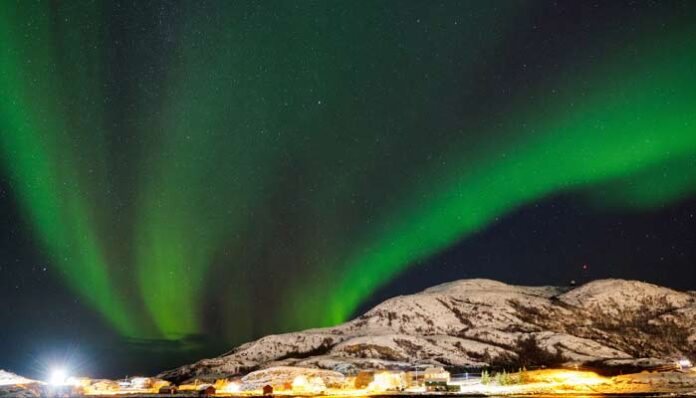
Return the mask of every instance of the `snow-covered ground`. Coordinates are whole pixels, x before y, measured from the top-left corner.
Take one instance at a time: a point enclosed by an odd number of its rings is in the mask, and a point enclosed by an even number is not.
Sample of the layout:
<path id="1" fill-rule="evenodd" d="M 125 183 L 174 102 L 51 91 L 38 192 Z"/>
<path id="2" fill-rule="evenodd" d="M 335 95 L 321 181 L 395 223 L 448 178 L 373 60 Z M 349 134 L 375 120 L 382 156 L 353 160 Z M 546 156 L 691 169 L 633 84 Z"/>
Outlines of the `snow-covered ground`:
<path id="1" fill-rule="evenodd" d="M 14 397 L 18 398 L 27 397 L 38 397 L 41 393 L 41 387 L 39 382 L 34 380 L 28 379 L 10 372 L 0 370 L 0 397 Z"/>
<path id="2" fill-rule="evenodd" d="M 8 385 L 27 384 L 36 383 L 35 380 L 28 379 L 10 372 L 5 371 L 0 369 L 0 386 Z"/>
<path id="3" fill-rule="evenodd" d="M 601 376 L 593 372 L 555 369 L 507 373 L 506 383 L 494 375 L 485 381 L 480 378 L 465 381 L 461 380 L 452 384 L 460 386 L 460 391 L 449 394 L 427 392 L 422 388 L 408 388 L 405 393 L 390 389 L 391 383 L 384 389 L 370 383 L 366 389 L 356 389 L 356 380 L 345 376 L 340 372 L 309 368 L 280 366 L 267 368 L 249 373 L 245 377 L 229 382 L 215 383 L 218 393 L 225 395 L 254 397 L 259 396 L 266 385 L 277 387 L 276 396 L 298 396 L 319 396 L 408 396 L 421 395 L 430 396 L 455 395 L 462 396 L 547 395 L 593 395 L 604 394 L 633 396 L 637 394 L 656 394 L 668 396 L 696 396 L 696 370 L 687 371 L 645 372 L 610 377 Z M 47 396 L 137 396 L 158 394 L 157 384 L 138 390 L 131 388 L 120 391 L 115 381 L 85 379 L 92 388 L 69 388 L 53 391 L 53 387 L 6 372 L 0 371 L 4 385 L 0 385 L 0 398 L 29 398 Z M 180 387 L 181 395 L 186 396 L 196 395 L 197 387 L 190 385 Z M 114 386 L 107 388 L 96 388 L 105 383 Z"/>

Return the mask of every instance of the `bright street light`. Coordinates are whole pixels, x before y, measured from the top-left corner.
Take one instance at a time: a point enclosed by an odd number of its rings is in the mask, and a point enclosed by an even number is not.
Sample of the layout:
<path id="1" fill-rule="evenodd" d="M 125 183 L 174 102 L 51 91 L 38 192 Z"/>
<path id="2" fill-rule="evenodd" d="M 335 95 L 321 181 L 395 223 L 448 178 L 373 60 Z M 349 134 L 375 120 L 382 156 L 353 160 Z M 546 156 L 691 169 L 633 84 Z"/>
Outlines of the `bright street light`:
<path id="1" fill-rule="evenodd" d="M 50 374 L 50 379 L 49 377 L 48 383 L 54 386 L 64 385 L 68 376 L 66 370 L 61 368 L 56 368 L 58 369 L 53 369 Z"/>

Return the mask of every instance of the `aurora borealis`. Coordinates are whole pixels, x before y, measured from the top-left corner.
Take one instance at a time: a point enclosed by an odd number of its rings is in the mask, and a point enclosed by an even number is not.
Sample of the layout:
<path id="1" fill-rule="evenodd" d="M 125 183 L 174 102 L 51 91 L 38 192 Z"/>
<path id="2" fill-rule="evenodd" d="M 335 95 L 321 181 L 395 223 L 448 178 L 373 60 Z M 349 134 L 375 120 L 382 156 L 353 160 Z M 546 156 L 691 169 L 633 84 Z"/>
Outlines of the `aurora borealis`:
<path id="1" fill-rule="evenodd" d="M 0 8 L 0 166 L 8 193 L 20 216 L 19 235 L 26 236 L 54 281 L 79 299 L 80 304 L 123 338 L 175 341 L 201 335 L 236 343 L 269 333 L 345 322 L 378 291 L 430 259 L 490 229 L 515 212 L 559 196 L 571 196 L 598 218 L 610 213 L 635 217 L 692 202 L 696 194 L 696 24 L 696 6 L 690 2 L 399 2 L 87 2 L 5 2 Z M 5 255 L 2 272 L 15 262 Z M 693 247 L 685 256 L 696 258 Z"/>

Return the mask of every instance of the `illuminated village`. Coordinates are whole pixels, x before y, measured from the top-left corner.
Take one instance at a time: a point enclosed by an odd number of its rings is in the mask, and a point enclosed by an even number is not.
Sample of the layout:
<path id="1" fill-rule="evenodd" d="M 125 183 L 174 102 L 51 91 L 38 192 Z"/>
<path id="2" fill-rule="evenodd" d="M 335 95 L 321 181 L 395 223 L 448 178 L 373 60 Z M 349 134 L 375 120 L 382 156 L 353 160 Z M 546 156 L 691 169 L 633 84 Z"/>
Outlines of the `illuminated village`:
<path id="1" fill-rule="evenodd" d="M 426 367 L 407 371 L 397 370 L 366 370 L 354 375 L 344 375 L 339 372 L 308 368 L 282 367 L 263 369 L 237 379 L 197 380 L 177 385 L 161 379 L 146 377 L 134 377 L 117 381 L 69 376 L 62 370 L 55 370 L 47 381 L 34 381 L 16 376 L 14 385 L 9 384 L 8 373 L 0 371 L 5 377 L 5 381 L 0 377 L 0 391 L 6 390 L 1 396 L 37 396 L 60 397 L 87 396 L 169 396 L 191 397 L 197 396 L 336 396 L 411 395 L 468 395 L 489 396 L 504 395 L 643 394 L 686 394 L 696 392 L 696 370 L 688 359 L 675 362 L 673 367 L 633 374 L 605 377 L 591 371 L 564 369 L 546 369 L 490 372 L 486 370 L 478 373 L 451 373 L 441 367 Z M 7 386 L 13 386 L 15 390 L 8 390 Z"/>
<path id="2" fill-rule="evenodd" d="M 431 288 L 419 293 L 390 299 L 351 321 L 330 327 L 267 336 L 243 344 L 221 355 L 163 371 L 153 377 L 129 377 L 119 380 L 80 378 L 81 370 L 66 363 L 39 376 L 40 382 L 0 370 L 0 397 L 149 396 L 259 396 L 353 396 L 422 395 L 499 396 L 503 395 L 696 394 L 696 370 L 692 363 L 694 359 L 696 295 L 639 282 L 619 280 L 598 280 L 573 289 L 514 286 L 488 280 L 460 280 Z M 624 310 L 616 313 L 618 302 Z"/>

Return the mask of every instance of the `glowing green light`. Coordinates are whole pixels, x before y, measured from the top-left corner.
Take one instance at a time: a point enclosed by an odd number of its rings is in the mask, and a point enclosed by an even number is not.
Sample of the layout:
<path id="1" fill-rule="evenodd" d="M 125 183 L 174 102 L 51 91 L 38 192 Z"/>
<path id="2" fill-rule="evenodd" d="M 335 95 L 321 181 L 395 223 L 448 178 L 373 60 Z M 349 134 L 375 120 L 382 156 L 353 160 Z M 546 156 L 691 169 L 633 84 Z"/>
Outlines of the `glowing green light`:
<path id="1" fill-rule="evenodd" d="M 363 4 L 358 11 L 340 2 L 309 6 L 309 11 L 288 4 L 280 10 L 222 1 L 211 10 L 193 3 L 178 5 L 182 18 L 167 19 L 166 11 L 142 5 L 127 22 L 111 18 L 109 4 L 61 5 L 34 3 L 0 9 L 0 155 L 27 222 L 65 283 L 125 336 L 177 339 L 210 331 L 237 341 L 263 333 L 343 322 L 367 296 L 413 264 L 459 242 L 516 209 L 552 195 L 572 191 L 599 205 L 638 211 L 680 200 L 696 192 L 696 41 L 691 22 L 678 19 L 655 32 L 645 30 L 634 43 L 616 33 L 599 32 L 617 48 L 592 64 L 568 63 L 547 76 L 511 75 L 518 84 L 503 94 L 488 89 L 487 70 L 506 71 L 508 59 L 498 55 L 516 33 L 511 27 L 533 14 L 520 4 L 458 4 L 456 22 L 450 9 L 421 5 L 418 11 Z M 413 14 L 424 10 L 422 24 L 430 30 L 403 28 Z M 493 109 L 466 109 L 483 95 Z"/>

